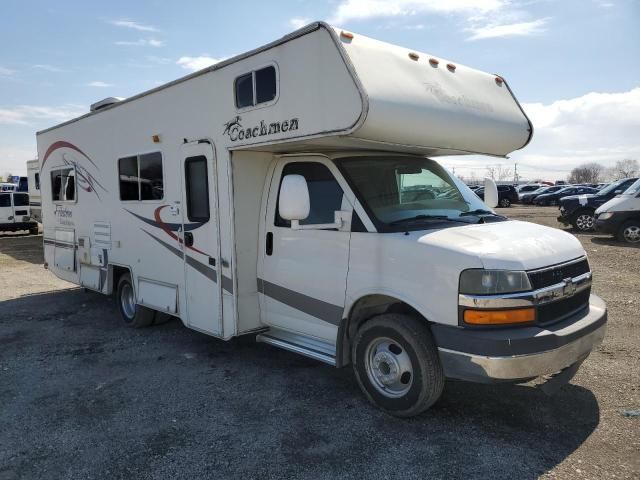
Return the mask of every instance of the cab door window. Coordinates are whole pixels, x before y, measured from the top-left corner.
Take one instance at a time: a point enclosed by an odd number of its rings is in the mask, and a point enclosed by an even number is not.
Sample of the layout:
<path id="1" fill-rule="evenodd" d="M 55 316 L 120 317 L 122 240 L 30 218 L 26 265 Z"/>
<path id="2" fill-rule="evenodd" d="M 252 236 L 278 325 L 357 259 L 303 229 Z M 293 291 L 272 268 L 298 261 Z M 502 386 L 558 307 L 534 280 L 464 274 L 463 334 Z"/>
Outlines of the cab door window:
<path id="1" fill-rule="evenodd" d="M 307 182 L 310 200 L 310 215 L 305 219 L 300 221 L 300 225 L 308 225 L 329 224 L 335 222 L 335 211 L 341 210 L 343 195 L 343 191 L 334 176 L 326 166 L 317 162 L 294 162 L 286 165 L 283 169 L 280 182 L 282 185 L 282 180 L 286 175 L 295 174 L 302 175 Z M 281 227 L 290 227 L 290 221 L 282 218 L 279 213 L 277 204 L 276 209 L 275 225 Z"/>

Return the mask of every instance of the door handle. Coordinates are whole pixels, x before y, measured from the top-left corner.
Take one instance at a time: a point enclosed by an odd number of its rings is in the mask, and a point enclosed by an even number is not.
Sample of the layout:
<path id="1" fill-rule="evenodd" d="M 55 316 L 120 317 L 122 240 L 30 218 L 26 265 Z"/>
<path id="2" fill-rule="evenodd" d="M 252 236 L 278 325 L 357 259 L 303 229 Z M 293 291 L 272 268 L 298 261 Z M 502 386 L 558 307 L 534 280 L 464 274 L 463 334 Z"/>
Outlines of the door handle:
<path id="1" fill-rule="evenodd" d="M 273 252 L 273 233 L 269 231 L 266 235 L 266 255 L 271 256 Z"/>
<path id="2" fill-rule="evenodd" d="M 184 232 L 183 237 L 184 235 L 184 242 L 185 246 L 189 247 L 193 246 L 194 242 L 193 232 Z"/>

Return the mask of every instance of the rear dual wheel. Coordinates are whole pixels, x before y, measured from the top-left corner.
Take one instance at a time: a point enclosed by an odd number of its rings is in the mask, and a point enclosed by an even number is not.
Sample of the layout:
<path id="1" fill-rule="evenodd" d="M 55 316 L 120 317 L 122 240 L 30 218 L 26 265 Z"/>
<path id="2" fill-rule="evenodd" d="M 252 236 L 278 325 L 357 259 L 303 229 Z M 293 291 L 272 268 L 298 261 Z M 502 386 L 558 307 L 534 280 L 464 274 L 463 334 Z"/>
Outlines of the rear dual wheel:
<path id="1" fill-rule="evenodd" d="M 408 417 L 417 415 L 433 405 L 440 397 L 444 387 L 444 375 L 435 344 L 427 324 L 413 317 L 399 314 L 383 314 L 368 321 L 359 329 L 354 340 L 352 351 L 352 364 L 358 384 L 369 401 L 388 413 L 401 417 Z"/>
<path id="2" fill-rule="evenodd" d="M 171 319 L 171 316 L 161 312 L 157 312 L 153 310 L 136 303 L 135 294 L 130 273 L 124 273 L 119 279 L 117 289 L 116 297 L 119 309 L 120 315 L 125 324 L 132 328 L 141 328 L 156 324 L 156 325 L 164 323 Z"/>

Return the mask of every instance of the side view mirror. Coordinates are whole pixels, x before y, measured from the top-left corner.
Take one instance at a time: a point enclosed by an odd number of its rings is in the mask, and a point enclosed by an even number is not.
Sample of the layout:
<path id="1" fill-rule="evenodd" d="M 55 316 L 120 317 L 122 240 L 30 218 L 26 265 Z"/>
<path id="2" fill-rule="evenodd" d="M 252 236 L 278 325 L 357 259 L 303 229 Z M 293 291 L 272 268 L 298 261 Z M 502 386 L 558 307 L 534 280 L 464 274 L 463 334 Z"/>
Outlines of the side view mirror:
<path id="1" fill-rule="evenodd" d="M 297 221 L 306 219 L 309 215 L 310 211 L 310 201 L 308 188 L 306 180 L 302 175 L 293 174 L 287 175 L 283 178 L 281 186 L 278 206 L 280 215 L 284 219 L 292 221 Z"/>
<path id="2" fill-rule="evenodd" d="M 484 178 L 484 203 L 491 208 L 495 208 L 498 204 L 498 193 L 497 186 L 494 180 L 490 178 Z"/>

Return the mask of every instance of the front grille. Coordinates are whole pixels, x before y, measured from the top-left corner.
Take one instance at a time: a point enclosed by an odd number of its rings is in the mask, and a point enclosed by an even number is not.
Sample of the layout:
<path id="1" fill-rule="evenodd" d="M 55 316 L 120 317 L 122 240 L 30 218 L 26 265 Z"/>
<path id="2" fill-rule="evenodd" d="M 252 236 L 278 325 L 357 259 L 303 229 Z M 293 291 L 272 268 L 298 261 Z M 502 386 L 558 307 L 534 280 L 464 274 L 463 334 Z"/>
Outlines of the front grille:
<path id="1" fill-rule="evenodd" d="M 589 265 L 587 259 L 584 259 L 577 262 L 558 266 L 542 270 L 528 272 L 528 276 L 531 284 L 534 290 L 535 290 L 557 284 L 568 278 L 574 278 L 590 271 Z"/>
<path id="2" fill-rule="evenodd" d="M 582 309 L 588 307 L 590 294 L 590 287 L 572 296 L 542 305 L 537 308 L 537 323 L 544 325 L 560 321 L 574 313 L 576 313 Z"/>

